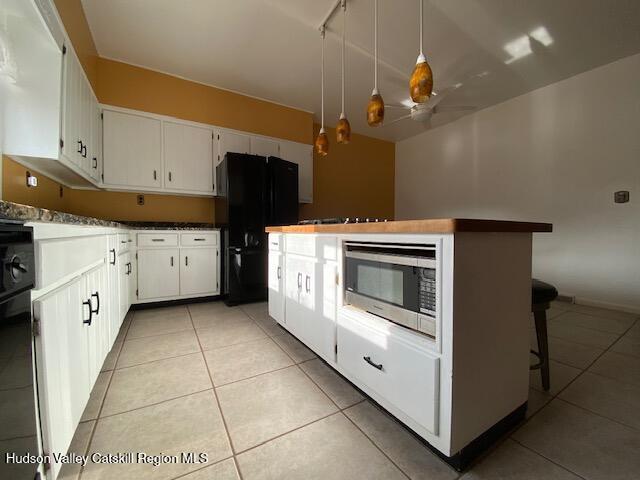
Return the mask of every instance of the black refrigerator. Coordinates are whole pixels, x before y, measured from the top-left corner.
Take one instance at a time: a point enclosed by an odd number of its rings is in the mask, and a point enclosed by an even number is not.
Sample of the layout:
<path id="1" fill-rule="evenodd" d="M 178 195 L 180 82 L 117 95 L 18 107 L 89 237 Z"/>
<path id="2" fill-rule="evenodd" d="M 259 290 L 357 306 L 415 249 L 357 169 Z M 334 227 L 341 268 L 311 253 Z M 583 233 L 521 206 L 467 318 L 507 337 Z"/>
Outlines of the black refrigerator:
<path id="1" fill-rule="evenodd" d="M 226 303 L 230 305 L 265 300 L 267 296 L 268 254 L 266 226 L 294 224 L 298 221 L 298 165 L 273 156 L 267 158 L 255 155 L 228 153 L 216 169 L 216 181 L 219 198 L 216 202 L 216 223 L 222 227 L 223 235 L 224 262 L 223 267 L 224 274 L 223 291 L 226 295 Z"/>

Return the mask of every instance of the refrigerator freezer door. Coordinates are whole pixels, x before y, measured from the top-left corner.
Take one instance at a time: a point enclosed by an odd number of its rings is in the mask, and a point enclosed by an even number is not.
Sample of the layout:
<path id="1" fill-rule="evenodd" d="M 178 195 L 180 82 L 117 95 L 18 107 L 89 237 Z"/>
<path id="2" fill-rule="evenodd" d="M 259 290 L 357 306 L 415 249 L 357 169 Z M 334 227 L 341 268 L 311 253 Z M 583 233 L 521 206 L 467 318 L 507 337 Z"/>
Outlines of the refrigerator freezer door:
<path id="1" fill-rule="evenodd" d="M 257 249 L 232 247 L 228 247 L 227 252 L 228 283 L 229 287 L 228 291 L 227 304 L 235 304 L 244 302 L 257 301 L 266 299 L 267 291 L 266 281 L 267 273 L 267 257 L 266 252 L 263 248 Z"/>
<path id="2" fill-rule="evenodd" d="M 267 224 L 272 226 L 283 225 L 290 225 L 298 223 L 298 165 L 292 162 L 289 162 L 276 157 L 269 157 L 267 163 L 267 167 L 269 182 L 269 190 L 270 198 Z"/>

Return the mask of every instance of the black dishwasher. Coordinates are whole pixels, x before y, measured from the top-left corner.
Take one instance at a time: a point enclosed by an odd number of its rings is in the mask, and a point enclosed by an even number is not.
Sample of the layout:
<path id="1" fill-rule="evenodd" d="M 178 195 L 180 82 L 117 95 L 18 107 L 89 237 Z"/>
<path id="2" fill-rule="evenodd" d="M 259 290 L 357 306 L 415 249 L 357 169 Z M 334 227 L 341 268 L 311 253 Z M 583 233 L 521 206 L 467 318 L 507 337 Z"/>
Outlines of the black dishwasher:
<path id="1" fill-rule="evenodd" d="M 34 253 L 32 228 L 10 221 L 0 220 L 0 265 L 2 269 L 0 276 L 0 472 L 0 479 L 32 480 L 37 477 L 37 463 L 32 460 L 39 454 L 35 401 L 35 385 L 33 371 L 31 308 L 30 290 L 34 287 Z M 30 462 L 27 456 L 33 456 Z"/>

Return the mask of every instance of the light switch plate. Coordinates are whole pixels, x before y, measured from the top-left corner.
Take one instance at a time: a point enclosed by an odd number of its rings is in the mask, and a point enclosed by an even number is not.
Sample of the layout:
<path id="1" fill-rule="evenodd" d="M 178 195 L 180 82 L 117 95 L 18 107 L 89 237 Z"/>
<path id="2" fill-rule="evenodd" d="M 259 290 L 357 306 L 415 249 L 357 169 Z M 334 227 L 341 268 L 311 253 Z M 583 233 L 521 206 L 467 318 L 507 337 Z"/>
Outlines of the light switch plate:
<path id="1" fill-rule="evenodd" d="M 629 202 L 629 191 L 618 191 L 614 193 L 614 202 L 617 203 L 625 203 Z"/>

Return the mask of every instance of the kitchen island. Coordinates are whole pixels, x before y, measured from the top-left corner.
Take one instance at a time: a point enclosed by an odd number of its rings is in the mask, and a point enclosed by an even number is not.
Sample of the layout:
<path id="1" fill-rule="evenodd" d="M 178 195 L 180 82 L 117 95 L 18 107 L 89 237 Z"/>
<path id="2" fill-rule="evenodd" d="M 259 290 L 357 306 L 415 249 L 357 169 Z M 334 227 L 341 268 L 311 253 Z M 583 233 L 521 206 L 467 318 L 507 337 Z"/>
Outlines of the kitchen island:
<path id="1" fill-rule="evenodd" d="M 529 329 L 531 302 L 531 257 L 533 232 L 552 232 L 551 224 L 467 219 L 438 219 L 349 224 L 297 225 L 266 228 L 269 238 L 269 313 L 277 322 L 308 346 L 327 363 L 424 440 L 437 453 L 457 469 L 462 470 L 489 445 L 525 417 L 529 385 Z"/>

